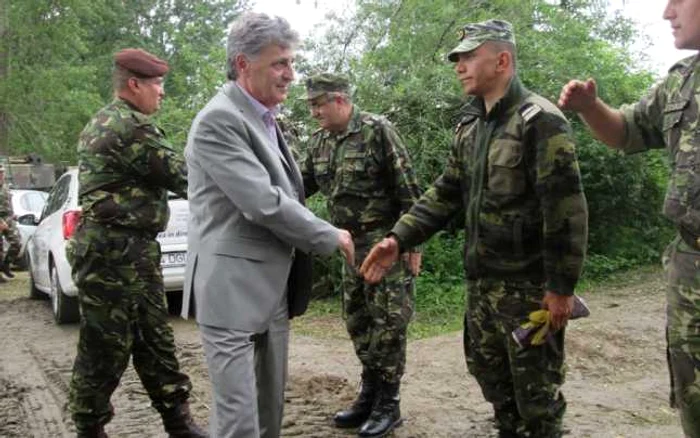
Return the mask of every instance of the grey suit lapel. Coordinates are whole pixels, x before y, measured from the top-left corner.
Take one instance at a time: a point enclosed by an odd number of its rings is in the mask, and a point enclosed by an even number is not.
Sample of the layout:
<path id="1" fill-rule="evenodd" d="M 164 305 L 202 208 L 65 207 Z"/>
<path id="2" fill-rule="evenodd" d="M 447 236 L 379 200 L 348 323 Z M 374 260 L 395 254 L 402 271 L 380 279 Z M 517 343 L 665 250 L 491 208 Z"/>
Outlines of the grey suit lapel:
<path id="1" fill-rule="evenodd" d="M 277 155 L 288 172 L 292 170 L 292 167 L 279 147 L 272 142 L 266 127 L 263 121 L 247 97 L 240 90 L 238 85 L 231 81 L 223 86 L 223 91 L 239 110 L 245 114 L 247 120 L 249 120 L 256 129 L 260 138 L 264 139 L 266 143 Z M 278 126 L 277 129 L 278 141 L 282 138 Z"/>

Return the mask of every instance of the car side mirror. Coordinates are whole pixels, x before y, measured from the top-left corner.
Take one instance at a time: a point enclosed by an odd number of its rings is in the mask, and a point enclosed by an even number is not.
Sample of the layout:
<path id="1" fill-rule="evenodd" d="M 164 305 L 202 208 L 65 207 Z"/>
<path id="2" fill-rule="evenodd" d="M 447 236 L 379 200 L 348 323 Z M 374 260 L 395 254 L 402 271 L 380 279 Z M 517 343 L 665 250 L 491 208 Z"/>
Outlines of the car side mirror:
<path id="1" fill-rule="evenodd" d="M 18 223 L 24 225 L 34 226 L 38 225 L 38 221 L 37 217 L 33 214 L 32 213 L 28 213 L 20 216 L 17 219 Z"/>

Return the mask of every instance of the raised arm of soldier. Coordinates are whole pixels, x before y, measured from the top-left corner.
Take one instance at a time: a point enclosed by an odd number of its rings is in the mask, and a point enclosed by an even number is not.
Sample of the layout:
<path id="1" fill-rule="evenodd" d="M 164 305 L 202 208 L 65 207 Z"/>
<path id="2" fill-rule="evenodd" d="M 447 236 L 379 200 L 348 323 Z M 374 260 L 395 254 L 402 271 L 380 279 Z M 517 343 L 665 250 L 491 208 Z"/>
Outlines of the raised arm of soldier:
<path id="1" fill-rule="evenodd" d="M 624 119 L 621 112 L 610 107 L 597 96 L 597 86 L 594 79 L 589 79 L 585 81 L 572 80 L 563 87 L 558 103 L 560 108 L 577 112 L 581 118 L 589 127 L 596 137 L 611 148 L 621 148 L 625 139 L 625 132 Z"/>
<path id="2" fill-rule="evenodd" d="M 410 248 L 425 242 L 436 232 L 443 228 L 463 206 L 462 193 L 463 185 L 468 188 L 469 182 L 461 180 L 461 172 L 465 164 L 462 161 L 458 142 L 454 141 L 446 168 L 443 173 L 432 185 L 395 224 L 388 236 L 374 246 L 364 260 L 359 271 L 367 283 L 372 284 L 379 283 L 391 267 L 398 259 L 403 248 Z"/>

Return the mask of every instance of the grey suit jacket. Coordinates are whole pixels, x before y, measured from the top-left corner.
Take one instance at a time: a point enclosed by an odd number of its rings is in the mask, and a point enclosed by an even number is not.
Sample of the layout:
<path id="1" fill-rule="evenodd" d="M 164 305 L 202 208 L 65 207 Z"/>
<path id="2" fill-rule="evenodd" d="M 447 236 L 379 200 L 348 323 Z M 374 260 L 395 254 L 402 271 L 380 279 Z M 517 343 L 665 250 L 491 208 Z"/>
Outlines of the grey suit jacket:
<path id="1" fill-rule="evenodd" d="M 300 174 L 279 131 L 280 146 L 273 144 L 262 120 L 251 103 L 235 83 L 227 83 L 196 116 L 189 133 L 185 154 L 188 167 L 188 193 L 190 212 L 188 235 L 188 257 L 183 296 L 182 316 L 186 318 L 190 312 L 191 295 L 195 298 L 195 315 L 198 323 L 221 328 L 258 332 L 265 331 L 284 298 L 293 259 L 294 248 L 305 253 L 330 254 L 338 247 L 338 229 L 318 218 L 299 202 L 303 197 L 303 187 Z"/>

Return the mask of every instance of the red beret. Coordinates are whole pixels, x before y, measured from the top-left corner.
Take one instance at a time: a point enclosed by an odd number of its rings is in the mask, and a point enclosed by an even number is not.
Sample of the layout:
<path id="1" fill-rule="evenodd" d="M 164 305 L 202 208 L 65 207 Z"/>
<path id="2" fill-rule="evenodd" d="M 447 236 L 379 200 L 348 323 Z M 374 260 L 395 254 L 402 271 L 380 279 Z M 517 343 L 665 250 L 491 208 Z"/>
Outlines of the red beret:
<path id="1" fill-rule="evenodd" d="M 115 64 L 137 75 L 145 78 L 160 77 L 165 75 L 169 69 L 167 62 L 141 49 L 128 48 L 120 51 L 115 54 L 114 59 Z"/>

